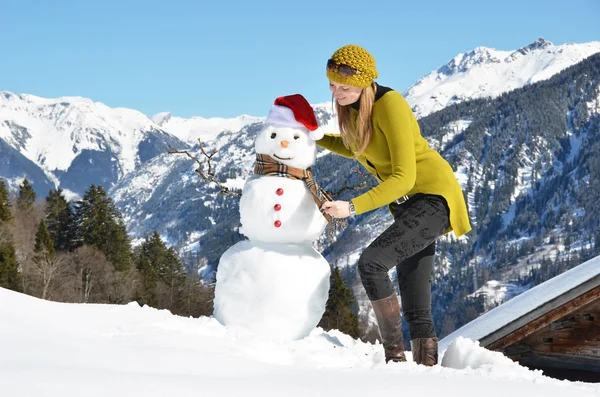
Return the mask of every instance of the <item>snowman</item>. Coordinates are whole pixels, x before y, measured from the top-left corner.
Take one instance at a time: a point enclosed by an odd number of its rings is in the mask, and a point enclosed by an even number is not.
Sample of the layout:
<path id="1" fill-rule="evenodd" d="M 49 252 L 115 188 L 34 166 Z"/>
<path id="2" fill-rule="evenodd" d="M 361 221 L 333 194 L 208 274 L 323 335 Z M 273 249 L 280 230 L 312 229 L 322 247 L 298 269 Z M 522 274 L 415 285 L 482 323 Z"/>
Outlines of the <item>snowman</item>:
<path id="1" fill-rule="evenodd" d="M 317 151 L 316 141 L 322 137 L 312 108 L 303 96 L 296 94 L 277 98 L 268 114 L 265 127 L 257 136 L 255 142 L 256 162 L 253 175 L 245 182 L 240 203 L 241 233 L 250 239 L 236 243 L 221 256 L 217 272 L 214 303 L 214 317 L 228 328 L 251 333 L 262 337 L 286 340 L 297 340 L 305 337 L 316 327 L 325 310 L 329 289 L 330 266 L 323 256 L 311 246 L 333 219 L 320 211 L 321 202 L 332 199 L 313 181 L 311 166 L 315 163 Z"/>

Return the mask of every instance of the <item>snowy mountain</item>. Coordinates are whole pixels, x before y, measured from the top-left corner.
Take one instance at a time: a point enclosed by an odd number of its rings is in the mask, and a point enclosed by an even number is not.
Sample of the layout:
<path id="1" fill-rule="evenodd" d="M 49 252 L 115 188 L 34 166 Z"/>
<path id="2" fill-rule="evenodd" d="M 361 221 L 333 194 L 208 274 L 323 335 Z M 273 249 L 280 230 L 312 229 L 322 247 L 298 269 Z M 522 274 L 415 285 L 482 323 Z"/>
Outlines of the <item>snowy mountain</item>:
<path id="1" fill-rule="evenodd" d="M 169 112 L 162 112 L 152 116 L 152 119 L 160 128 L 192 146 L 198 143 L 199 138 L 202 142 L 213 140 L 220 132 L 235 132 L 241 130 L 244 126 L 264 120 L 264 117 L 258 117 L 243 115 L 233 118 L 211 118 L 195 117 L 187 118 L 175 117 Z"/>
<path id="2" fill-rule="evenodd" d="M 216 187 L 204 184 L 193 171 L 195 167 L 192 161 L 182 156 L 163 156 L 156 158 L 146 166 L 131 173 L 120 181 L 113 191 L 113 196 L 126 213 L 130 230 L 143 235 L 156 226 L 173 243 L 178 242 L 183 245 L 197 245 L 197 238 L 202 234 L 202 222 L 197 216 L 205 216 L 212 220 L 208 225 L 215 225 L 214 216 L 218 207 L 217 199 L 219 195 Z M 433 125 L 428 120 L 424 120 L 424 133 L 432 146 L 456 160 L 456 174 L 464 189 L 469 192 L 469 204 L 474 225 L 478 226 L 476 192 L 471 185 L 486 172 L 478 154 L 463 150 L 462 140 L 473 122 L 473 118 L 469 115 Z M 253 138 L 264 122 L 260 120 L 235 131 L 224 131 L 215 139 L 203 142 L 207 151 L 218 151 L 212 162 L 218 175 L 223 175 L 224 182 L 231 187 L 241 188 L 251 169 L 253 161 Z M 553 157 L 558 147 L 553 140 L 545 143 L 539 141 L 537 145 L 546 151 L 531 151 L 526 145 L 518 162 L 526 165 L 519 169 L 519 185 L 510 194 L 509 201 L 512 205 L 506 207 L 502 215 L 503 224 L 508 225 L 515 216 L 517 198 L 534 186 L 543 171 L 551 170 L 553 165 L 543 160 L 548 156 Z M 322 151 L 315 171 L 335 168 L 340 175 L 351 166 L 342 162 L 334 156 L 328 156 Z M 335 131 L 335 119 L 332 114 L 331 104 L 321 104 L 313 106 L 321 125 Z M 584 138 L 565 129 L 563 136 L 569 140 L 573 147 L 568 156 L 573 159 L 577 156 Z M 334 191 L 336 186 L 336 177 L 326 172 L 321 172 L 319 181 Z M 185 210 L 193 201 L 202 203 L 196 216 Z M 502 138 L 503 148 L 497 149 L 512 152 L 513 144 L 510 139 Z M 196 220 L 187 231 L 179 229 L 181 222 L 187 223 L 190 218 Z M 597 112 L 591 101 L 589 102 L 590 115 L 584 115 L 580 110 L 579 115 L 588 119 Z M 386 226 L 379 221 L 371 227 L 371 235 Z M 200 159 L 204 158 L 198 149 L 193 152 Z M 385 214 L 385 208 L 382 213 L 373 213 L 376 219 Z M 532 139 L 543 140 L 544 133 Z M 179 237 L 188 235 L 184 242 Z M 341 175 L 337 180 L 346 180 Z M 587 101 L 579 106 L 586 107 Z M 503 155 L 499 152 L 499 162 Z M 538 169 L 534 172 L 536 161 Z M 560 162 L 554 162 L 557 168 Z"/>
<path id="3" fill-rule="evenodd" d="M 462 293 L 469 296 L 473 311 L 485 310 L 582 261 L 594 250 L 600 249 L 599 220 L 600 203 L 596 200 L 600 170 L 594 160 L 599 145 L 600 89 L 600 55 L 596 55 L 544 81 L 515 90 L 499 98 L 474 100 L 454 105 L 420 120 L 422 131 L 432 146 L 439 150 L 452 164 L 467 196 L 474 231 L 456 243 L 451 243 L 451 235 L 441 241 L 435 289 L 437 324 L 443 326 L 443 318 L 466 316 Z M 238 198 L 220 195 L 216 186 L 204 182 L 192 171 L 197 165 L 185 156 L 163 155 L 155 158 L 144 167 L 133 172 L 117 184 L 111 193 L 125 213 L 130 232 L 138 238 L 155 229 L 183 251 L 195 251 L 214 270 L 222 253 L 242 237 L 237 232 L 239 225 Z M 383 208 L 350 221 L 350 226 L 335 242 L 319 241 L 320 248 L 331 264 L 343 268 L 346 280 L 352 283 L 362 312 L 367 312 L 369 306 L 353 266 L 363 248 L 392 222 L 387 209 Z M 253 138 L 263 125 L 259 122 L 245 127 L 237 132 L 224 132 L 204 146 L 208 152 L 216 151 L 213 161 L 214 171 L 227 186 L 240 188 L 251 170 L 254 159 Z M 339 190 L 354 166 L 353 162 L 321 151 L 317 161 L 315 175 L 320 184 L 329 191 Z M 327 104 L 314 107 L 321 124 L 334 124 Z M 196 149 L 191 152 L 202 160 L 202 153 Z M 337 198 L 346 199 L 355 193 L 349 192 Z M 487 302 L 479 303 L 479 297 L 485 297 Z"/>
<path id="4" fill-rule="evenodd" d="M 110 193 L 122 212 L 129 231 L 134 238 L 144 238 L 150 230 L 157 230 L 173 244 L 190 249 L 198 247 L 198 239 L 218 224 L 218 216 L 231 216 L 232 213 L 220 213 L 224 198 L 216 187 L 201 180 L 198 174 L 193 171 L 198 167 L 196 163 L 185 156 L 172 154 L 163 154 L 153 159 L 139 169 L 130 173 L 115 185 Z M 223 132 L 215 139 L 203 144 L 203 148 L 209 153 L 218 148 L 212 164 L 214 172 L 231 188 L 241 189 L 245 180 L 250 174 L 254 160 L 253 149 L 254 137 L 263 125 L 259 123 L 247 126 L 235 133 Z M 199 159 L 205 160 L 197 147 L 190 152 Z"/>
<path id="5" fill-rule="evenodd" d="M 462 181 L 474 227 L 471 239 L 458 253 L 461 260 L 454 258 L 453 265 L 437 286 L 437 294 L 445 299 L 452 296 L 447 292 L 459 286 L 470 293 L 477 310 L 486 310 L 600 253 L 600 203 L 597 198 L 600 170 L 596 154 L 600 148 L 600 54 L 596 54 L 549 79 L 518 89 L 494 99 L 478 99 L 451 106 L 420 120 L 422 131 L 432 145 L 456 166 L 456 173 Z M 439 316 L 443 317 L 450 313 L 447 302 L 437 308 Z"/>
<path id="6" fill-rule="evenodd" d="M 193 117 L 188 119 L 173 116 L 167 111 L 149 117 L 135 110 L 119 108 L 114 109 L 86 98 L 68 97 L 49 99 L 24 94 L 18 95 L 8 92 L 0 92 L 0 143 L 4 140 L 3 149 L 11 158 L 10 167 L 0 160 L 0 176 L 6 178 L 13 191 L 24 176 L 30 178 L 39 194 L 46 194 L 50 187 L 59 187 L 79 195 L 92 183 L 101 184 L 108 188 L 146 161 L 165 151 L 168 144 L 181 148 L 197 145 L 198 138 L 207 143 L 221 133 L 235 133 L 253 124 L 262 122 L 265 118 L 245 115 L 230 119 Z M 544 79 L 600 50 L 600 42 L 556 46 L 546 40 L 540 39 L 533 43 L 515 51 L 502 51 L 481 47 L 457 56 L 439 69 L 424 77 L 406 91 L 405 96 L 420 118 L 451 104 L 474 98 L 493 96 Z M 329 131 L 337 131 L 331 102 L 314 105 L 322 126 Z"/>
<path id="7" fill-rule="evenodd" d="M 523 86 L 547 79 L 568 67 L 600 51 L 600 41 L 580 44 L 570 43 L 559 46 L 541 38 L 531 44 L 514 51 L 503 51 L 485 47 L 478 47 L 468 52 L 459 54 L 443 66 L 420 79 L 404 93 L 414 112 L 420 118 L 453 104 L 476 98 L 493 97 Z"/>
<path id="8" fill-rule="evenodd" d="M 597 145 L 600 98 L 593 60 L 579 61 L 587 54 L 600 51 L 598 43 L 555 45 L 541 40 L 514 52 L 479 48 L 457 57 L 407 91 L 407 99 L 423 116 L 419 122 L 428 141 L 456 166 L 456 174 L 467 195 L 474 231 L 457 244 L 440 243 L 437 290 L 438 315 L 467 312 L 454 299 L 487 295 L 489 307 L 532 286 L 531 272 L 569 267 L 552 261 L 593 249 L 598 217 L 584 215 L 600 213 L 595 196 L 599 172 L 593 160 Z M 200 137 L 207 152 L 216 151 L 212 164 L 218 177 L 230 188 L 241 188 L 252 169 L 254 158 L 253 141 L 265 118 L 243 116 L 233 119 L 174 118 L 169 112 L 148 117 L 132 109 L 112 109 L 88 99 L 74 97 L 51 99 L 1 92 L 0 99 L 0 174 L 14 190 L 23 177 L 30 178 L 39 194 L 45 196 L 50 187 L 58 186 L 79 194 L 92 183 L 104 184 L 125 216 L 127 227 L 134 239 L 147 237 L 155 229 L 181 252 L 192 252 L 209 262 L 204 274 L 210 276 L 223 252 L 242 238 L 239 234 L 238 198 L 220 195 L 217 186 L 202 181 L 194 170 L 198 164 L 182 155 L 166 154 L 168 145 L 188 150 L 202 160 L 196 139 Z M 360 310 L 368 310 L 359 281 L 352 269 L 362 248 L 392 222 L 385 207 L 361 217 L 333 244 L 320 240 L 319 244 L 330 263 L 345 268 L 344 278 L 354 284 Z M 356 176 L 347 177 L 355 164 L 321 150 L 315 169 L 317 181 L 329 191 L 339 190 L 345 180 L 354 181 Z M 337 131 L 331 102 L 313 105 L 320 125 L 328 131 Z M 459 96 L 442 101 L 430 96 L 452 91 Z M 572 65 L 588 65 L 582 70 L 564 70 L 548 79 L 552 74 Z M 497 94 L 514 88 L 512 92 L 497 98 Z M 348 199 L 353 193 L 344 193 L 339 199 Z M 480 89 L 484 80 L 490 89 Z"/>
<path id="9" fill-rule="evenodd" d="M 15 179 L 27 177 L 33 181 L 37 192 L 46 196 L 50 184 L 80 195 L 92 183 L 110 187 L 121 178 L 155 156 L 166 151 L 168 145 L 187 147 L 182 141 L 161 129 L 148 117 L 135 110 L 120 108 L 110 108 L 100 103 L 82 97 L 67 97 L 48 99 L 24 94 L 18 95 L 8 92 L 0 92 L 0 142 L 13 159 L 9 166 L 4 167 L 1 176 L 9 180 L 11 187 L 16 184 Z M 44 174 L 31 168 L 34 163 Z"/>
<path id="10" fill-rule="evenodd" d="M 299 341 L 287 342 L 228 330 L 212 317 L 186 318 L 172 315 L 166 310 L 158 310 L 132 303 L 126 305 L 68 304 L 45 301 L 0 288 L 0 353 L 0 381 L 4 395 L 16 397 L 34 396 L 63 397 L 86 395 L 90 397 L 111 395 L 148 397 L 172 395 L 181 397 L 202 394 L 222 396 L 363 396 L 373 394 L 389 394 L 390 390 L 419 390 L 420 394 L 468 397 L 541 396 L 556 397 L 560 396 L 589 397 L 599 395 L 600 385 L 556 380 L 521 366 L 499 353 L 486 350 L 468 339 L 458 338 L 448 346 L 439 365 L 432 367 L 416 365 L 407 353 L 408 362 L 385 364 L 381 345 L 361 342 L 337 331 L 326 332 L 317 328 L 307 337 Z"/>

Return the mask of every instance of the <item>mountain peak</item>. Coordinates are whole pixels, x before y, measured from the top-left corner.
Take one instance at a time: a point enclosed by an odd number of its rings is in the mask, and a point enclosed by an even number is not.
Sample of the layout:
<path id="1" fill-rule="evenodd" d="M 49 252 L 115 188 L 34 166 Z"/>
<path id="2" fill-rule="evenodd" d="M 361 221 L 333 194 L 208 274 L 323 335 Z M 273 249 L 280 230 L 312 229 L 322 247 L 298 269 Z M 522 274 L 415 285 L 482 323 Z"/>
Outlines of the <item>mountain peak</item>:
<path id="1" fill-rule="evenodd" d="M 532 52 L 536 50 L 543 49 L 554 46 L 554 44 L 553 43 L 542 38 L 538 38 L 536 41 L 526 46 L 519 49 L 520 50 L 514 51 L 524 55 L 528 53 Z"/>
<path id="2" fill-rule="evenodd" d="M 538 38 L 534 42 L 516 50 L 507 51 L 484 47 L 477 47 L 467 53 L 460 53 L 443 66 L 420 79 L 404 93 L 418 119 L 452 104 L 475 98 L 493 97 L 522 86 L 546 79 L 566 68 L 600 51 L 600 42 L 557 45 L 543 38 Z"/>
<path id="3" fill-rule="evenodd" d="M 14 98 L 15 95 L 12 93 L 8 91 L 0 91 L 0 96 L 2 96 L 6 99 L 9 100 L 13 98 Z"/>
<path id="4" fill-rule="evenodd" d="M 170 120 L 172 116 L 171 112 L 161 112 L 152 116 L 151 118 L 154 123 L 161 127 Z"/>
<path id="5" fill-rule="evenodd" d="M 439 73 L 449 76 L 458 73 L 465 72 L 474 66 L 489 63 L 500 63 L 501 61 L 497 54 L 496 50 L 487 47 L 479 46 L 468 52 L 459 54 L 445 65 L 438 69 Z"/>

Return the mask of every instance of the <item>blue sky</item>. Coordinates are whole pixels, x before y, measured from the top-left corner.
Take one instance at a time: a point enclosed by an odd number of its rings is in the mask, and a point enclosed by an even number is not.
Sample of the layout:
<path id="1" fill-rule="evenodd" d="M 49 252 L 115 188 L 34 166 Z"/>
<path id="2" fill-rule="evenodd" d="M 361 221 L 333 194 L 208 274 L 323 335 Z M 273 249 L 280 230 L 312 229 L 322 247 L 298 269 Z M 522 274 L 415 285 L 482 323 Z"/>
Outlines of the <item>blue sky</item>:
<path id="1" fill-rule="evenodd" d="M 399 0 L 345 1 L 239 1 L 217 0 L 206 1 L 62 0 L 0 0 L 0 90 L 38 95 L 43 97 L 84 96 L 112 107 L 129 107 L 149 115 L 170 110 L 175 116 L 232 117 L 242 114 L 265 116 L 276 96 L 301 93 L 312 103 L 328 102 L 330 95 L 324 70 L 327 58 L 339 47 L 351 43 L 363 46 L 375 56 L 379 71 L 379 82 L 403 92 L 421 77 L 436 69 L 458 54 L 482 45 L 506 51 L 520 48 L 541 37 L 556 43 L 600 41 L 600 1 L 596 0 L 505 0 L 498 2 L 468 1 L 403 1 Z"/>

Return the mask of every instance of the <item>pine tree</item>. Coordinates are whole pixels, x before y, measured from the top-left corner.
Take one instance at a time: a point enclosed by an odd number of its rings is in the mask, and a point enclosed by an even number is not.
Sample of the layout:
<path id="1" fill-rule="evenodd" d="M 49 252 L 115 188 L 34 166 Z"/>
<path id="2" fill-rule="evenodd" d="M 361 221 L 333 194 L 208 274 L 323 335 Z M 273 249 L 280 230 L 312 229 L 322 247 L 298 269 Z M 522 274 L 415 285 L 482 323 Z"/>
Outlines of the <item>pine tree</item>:
<path id="1" fill-rule="evenodd" d="M 325 312 L 319 324 L 324 330 L 336 329 L 356 338 L 359 337 L 360 332 L 359 329 L 358 317 L 352 311 L 352 306 L 355 300 L 353 295 L 351 289 L 347 287 L 338 268 L 334 268 L 331 275 L 329 297 L 326 306 Z"/>
<path id="2" fill-rule="evenodd" d="M 51 256 L 55 254 L 54 243 L 44 220 L 41 220 L 38 227 L 35 238 L 34 253 L 39 254 L 45 253 Z"/>
<path id="3" fill-rule="evenodd" d="M 89 245 L 97 248 L 102 251 L 117 270 L 122 271 L 128 270 L 131 266 L 132 257 L 131 250 L 131 244 L 121 214 L 118 210 L 110 197 L 109 197 L 101 186 L 92 185 L 86 191 L 82 200 L 76 203 L 76 222 L 78 231 L 79 243 L 83 245 Z"/>
<path id="4" fill-rule="evenodd" d="M 185 271 L 183 267 L 182 262 L 179 256 L 172 246 L 167 251 L 164 272 L 161 276 L 168 288 L 169 294 L 170 309 L 177 311 L 182 305 L 182 292 L 185 285 L 186 277 Z"/>
<path id="5" fill-rule="evenodd" d="M 61 258 L 57 257 L 54 247 L 54 242 L 47 228 L 44 220 L 42 219 L 39 224 L 38 229 L 35 236 L 34 257 L 33 261 L 35 265 L 35 274 L 39 279 L 42 287 L 41 298 L 45 299 L 49 297 L 50 288 L 51 284 L 61 271 L 63 263 Z"/>
<path id="6" fill-rule="evenodd" d="M 132 254 L 130 238 L 127 233 L 126 227 L 120 213 L 113 224 L 111 224 L 109 237 L 110 237 L 106 251 L 105 250 L 107 256 L 118 271 L 125 271 L 131 268 L 132 262 Z"/>
<path id="7" fill-rule="evenodd" d="M 21 292 L 21 286 L 18 263 L 16 257 L 15 247 L 11 240 L 0 242 L 0 287 L 6 288 Z"/>
<path id="8" fill-rule="evenodd" d="M 149 258 L 142 254 L 140 254 L 137 259 L 136 267 L 138 271 L 138 274 L 140 279 L 134 298 L 140 305 L 148 305 L 153 307 L 157 307 L 157 274 L 150 262 Z"/>
<path id="9" fill-rule="evenodd" d="M 0 224 L 9 220 L 12 218 L 10 207 L 9 196 L 7 187 L 3 180 L 0 180 Z"/>
<path id="10" fill-rule="evenodd" d="M 144 287 L 148 291 L 156 286 L 156 282 L 160 282 L 166 289 L 165 293 L 159 294 L 162 299 L 162 305 L 172 310 L 181 307 L 180 297 L 185 281 L 185 273 L 180 259 L 173 248 L 168 248 L 161 238 L 158 232 L 154 231 L 152 235 L 145 240 L 141 247 L 137 262 L 137 267 L 143 279 Z M 155 277 L 154 283 L 150 278 Z M 147 267 L 152 268 L 151 272 Z"/>
<path id="11" fill-rule="evenodd" d="M 64 196 L 61 189 L 56 190 L 51 190 L 49 194 L 46 198 L 45 221 L 49 232 L 54 243 L 55 250 L 61 252 L 70 252 L 77 248 L 75 215 L 71 205 Z"/>
<path id="12" fill-rule="evenodd" d="M 181 306 L 176 314 L 188 317 L 210 316 L 214 310 L 213 301 L 214 303 L 214 284 L 210 285 L 207 285 L 201 282 L 198 273 L 198 268 L 195 267 L 186 277 L 186 281 L 183 287 L 183 290 Z"/>
<path id="13" fill-rule="evenodd" d="M 167 248 L 157 231 L 154 231 L 152 235 L 146 239 L 142 245 L 142 250 L 141 254 L 149 259 L 151 264 L 153 268 L 157 270 L 158 275 L 161 275 L 165 260 Z"/>
<path id="14" fill-rule="evenodd" d="M 17 207 L 22 210 L 27 211 L 32 209 L 36 199 L 36 194 L 32 186 L 27 179 L 24 179 L 22 183 L 19 187 L 19 192 L 17 200 Z"/>

